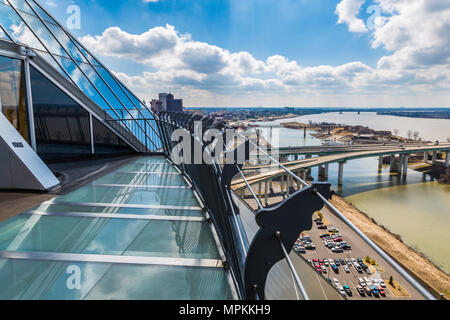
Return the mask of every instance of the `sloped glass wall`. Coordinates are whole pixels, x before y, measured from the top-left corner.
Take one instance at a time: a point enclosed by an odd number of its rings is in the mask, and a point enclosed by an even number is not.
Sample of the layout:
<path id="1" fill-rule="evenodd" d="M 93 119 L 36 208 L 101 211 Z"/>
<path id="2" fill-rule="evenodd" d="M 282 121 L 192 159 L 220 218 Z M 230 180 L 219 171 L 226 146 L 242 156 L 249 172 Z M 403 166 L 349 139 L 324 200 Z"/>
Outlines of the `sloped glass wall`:
<path id="1" fill-rule="evenodd" d="M 162 145 L 160 139 L 155 117 L 148 108 L 113 75 L 67 31 L 54 19 L 34 0 L 0 0 L 0 25 L 13 37 L 13 41 L 23 43 L 32 47 L 38 54 L 76 86 L 80 89 L 94 102 L 105 111 L 105 118 L 115 119 L 138 139 L 152 151 L 160 149 Z"/>
<path id="2" fill-rule="evenodd" d="M 6 57 L 0 56 L 0 101 L 1 111 L 22 136 L 25 140 L 29 141 L 28 117 L 26 101 L 26 94 L 23 68 L 23 64 L 21 60 L 13 59 Z"/>

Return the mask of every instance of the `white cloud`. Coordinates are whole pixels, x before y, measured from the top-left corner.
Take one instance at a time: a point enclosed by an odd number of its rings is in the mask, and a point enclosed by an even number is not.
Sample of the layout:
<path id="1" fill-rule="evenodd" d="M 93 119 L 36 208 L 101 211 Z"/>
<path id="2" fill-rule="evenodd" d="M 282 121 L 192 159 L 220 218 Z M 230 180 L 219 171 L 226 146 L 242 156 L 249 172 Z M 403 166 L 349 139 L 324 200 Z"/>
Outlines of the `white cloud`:
<path id="1" fill-rule="evenodd" d="M 131 34 L 117 27 L 108 28 L 101 35 L 84 37 L 80 40 L 99 55 L 132 60 L 144 65 L 148 71 L 132 76 L 121 73 L 117 75 L 146 100 L 156 96 L 157 92 L 171 89 L 192 105 L 320 105 L 379 104 L 386 105 L 386 101 L 408 105 L 420 104 L 427 100 L 429 104 L 449 105 L 450 92 L 450 5 L 438 0 L 377 0 L 384 16 L 382 24 L 377 24 L 370 35 L 373 48 L 383 47 L 390 53 L 379 60 L 375 69 L 357 60 L 338 66 L 301 66 L 297 62 L 280 55 L 273 55 L 263 60 L 257 59 L 249 52 L 234 52 L 203 42 L 196 41 L 188 34 L 182 34 L 170 25 L 153 28 L 141 34 Z M 356 14 L 363 2 L 357 2 Z M 349 21 L 349 26 L 358 24 Z"/>
<path id="2" fill-rule="evenodd" d="M 347 24 L 350 31 L 359 33 L 368 32 L 367 28 L 363 20 L 357 17 L 365 0 L 342 0 L 337 6 L 335 12 L 338 17 L 338 24 Z"/>

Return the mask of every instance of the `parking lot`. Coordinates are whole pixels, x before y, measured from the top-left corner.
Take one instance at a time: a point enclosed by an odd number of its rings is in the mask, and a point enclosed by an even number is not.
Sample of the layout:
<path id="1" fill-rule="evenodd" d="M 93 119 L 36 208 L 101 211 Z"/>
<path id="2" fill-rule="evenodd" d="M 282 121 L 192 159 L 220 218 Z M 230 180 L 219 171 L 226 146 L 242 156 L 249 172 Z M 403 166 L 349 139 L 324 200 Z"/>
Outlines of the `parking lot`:
<path id="1" fill-rule="evenodd" d="M 315 220 L 312 230 L 303 233 L 295 250 L 299 248 L 306 248 L 297 253 L 302 257 L 307 260 L 316 271 L 329 280 L 332 285 L 348 299 L 378 300 L 395 299 L 422 299 L 421 295 L 408 283 L 398 273 L 352 230 L 339 219 L 325 208 L 321 212 L 322 220 L 316 212 L 313 218 Z M 407 296 L 394 295 L 388 285 L 390 276 L 403 288 L 403 292 L 407 292 Z M 380 288 L 384 291 L 384 295 L 380 292 Z M 371 258 L 366 262 L 366 257 Z"/>

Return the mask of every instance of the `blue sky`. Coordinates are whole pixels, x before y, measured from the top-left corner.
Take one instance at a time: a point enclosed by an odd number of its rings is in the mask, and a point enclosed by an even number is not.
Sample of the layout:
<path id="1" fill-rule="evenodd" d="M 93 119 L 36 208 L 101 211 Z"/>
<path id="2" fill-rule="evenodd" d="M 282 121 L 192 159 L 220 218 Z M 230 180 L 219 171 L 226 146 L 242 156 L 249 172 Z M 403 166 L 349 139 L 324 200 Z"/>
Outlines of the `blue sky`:
<path id="1" fill-rule="evenodd" d="M 419 26 L 405 25 L 406 19 L 413 21 L 421 14 L 448 21 L 449 13 L 448 5 L 438 12 L 428 5 L 436 0 L 409 0 L 409 4 L 417 4 L 417 11 L 406 10 L 406 0 L 216 0 L 154 0 L 147 3 L 143 0 L 122 1 L 90 0 L 65 1 L 41 0 L 42 4 L 63 23 L 69 17 L 65 10 L 73 3 L 81 8 L 81 30 L 70 30 L 99 55 L 106 64 L 140 94 L 147 98 L 169 88 L 180 92 L 191 105 L 210 105 L 214 102 L 223 105 L 343 105 L 392 106 L 403 105 L 420 106 L 445 104 L 448 99 L 448 47 L 446 42 L 420 44 L 412 40 L 404 41 L 413 33 L 426 39 L 447 30 L 449 24 L 424 31 L 408 30 Z M 144 41 L 155 41 L 152 35 L 145 36 L 159 28 L 166 28 L 162 33 L 171 37 L 168 26 L 172 27 L 178 41 L 173 50 L 158 52 L 144 62 L 138 59 L 127 59 L 121 47 L 117 53 L 113 47 L 108 53 L 104 48 L 112 44 L 105 31 L 112 29 L 123 34 L 145 48 Z M 232 54 L 246 52 L 258 63 L 262 63 L 264 71 L 245 72 L 229 67 L 221 62 L 236 59 Z M 204 58 L 205 63 L 218 63 L 211 58 L 218 57 L 222 69 L 196 68 L 184 60 L 186 47 L 196 46 L 196 55 Z M 381 18 L 375 30 L 368 30 L 367 22 L 371 15 L 365 10 L 374 4 L 380 8 Z M 412 69 L 426 67 L 428 73 L 417 79 Z M 268 57 L 284 57 L 274 65 L 269 66 Z M 439 91 L 433 100 L 425 93 L 431 89 Z M 241 97 L 250 95 L 259 99 L 236 98 L 236 91 Z M 163 65 L 166 61 L 174 62 L 171 69 Z M 426 51 L 433 46 L 442 54 Z M 444 46 L 445 57 L 439 45 Z M 394 85 L 398 91 L 392 92 Z M 188 35 L 188 40 L 181 40 Z"/>

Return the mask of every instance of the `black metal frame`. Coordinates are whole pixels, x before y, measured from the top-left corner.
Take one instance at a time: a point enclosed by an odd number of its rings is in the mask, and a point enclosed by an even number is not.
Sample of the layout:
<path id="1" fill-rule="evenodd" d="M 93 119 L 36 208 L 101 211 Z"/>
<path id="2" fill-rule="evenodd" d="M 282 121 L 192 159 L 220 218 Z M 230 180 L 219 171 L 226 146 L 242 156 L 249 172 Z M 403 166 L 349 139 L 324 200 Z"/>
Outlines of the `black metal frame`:
<path id="1" fill-rule="evenodd" d="M 262 208 L 255 214 L 255 218 L 260 228 L 250 246 L 245 233 L 238 208 L 232 199 L 231 180 L 242 168 L 242 164 L 237 163 L 237 153 L 245 154 L 245 161 L 249 160 L 251 148 L 256 148 L 247 140 L 232 151 L 226 151 L 234 153 L 234 162 L 230 164 L 228 156 L 226 164 L 222 164 L 217 161 L 207 164 L 202 157 L 202 164 L 195 164 L 194 150 L 206 151 L 213 159 L 217 159 L 219 155 L 213 155 L 201 137 L 195 137 L 195 121 L 201 122 L 203 133 L 212 128 L 218 130 L 224 135 L 227 128 L 224 123 L 211 118 L 184 112 L 162 112 L 157 120 L 164 149 L 164 155 L 171 160 L 174 147 L 182 141 L 172 141 L 172 135 L 175 130 L 183 130 L 190 139 L 191 159 L 176 165 L 185 176 L 189 179 L 201 198 L 217 231 L 218 236 L 224 251 L 226 261 L 224 265 L 230 269 L 239 295 L 242 299 L 257 300 L 265 298 L 265 286 L 268 273 L 275 264 L 285 258 L 282 246 L 286 248 L 285 252 L 291 252 L 294 243 L 297 239 L 300 232 L 311 228 L 313 213 L 323 208 L 324 202 L 317 196 L 316 192 L 329 199 L 331 195 L 329 183 L 316 184 L 298 191 L 273 208 Z M 223 143 L 226 150 L 225 137 Z"/>

